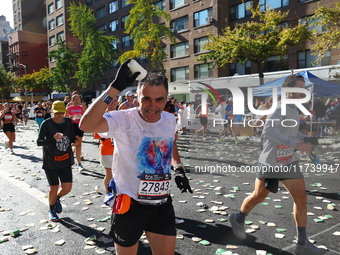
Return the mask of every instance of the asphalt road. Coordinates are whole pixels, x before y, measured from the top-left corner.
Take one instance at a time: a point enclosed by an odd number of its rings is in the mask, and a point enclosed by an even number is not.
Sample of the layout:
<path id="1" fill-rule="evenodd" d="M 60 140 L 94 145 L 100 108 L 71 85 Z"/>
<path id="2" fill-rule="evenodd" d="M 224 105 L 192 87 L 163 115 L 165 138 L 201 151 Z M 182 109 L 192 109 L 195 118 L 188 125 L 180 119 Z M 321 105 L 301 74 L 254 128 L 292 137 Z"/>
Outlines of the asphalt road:
<path id="1" fill-rule="evenodd" d="M 250 229 L 258 227 L 257 231 L 247 234 L 247 241 L 240 241 L 232 233 L 228 215 L 238 211 L 243 200 L 253 188 L 255 173 L 245 172 L 256 166 L 260 147 L 259 139 L 249 139 L 235 145 L 229 137 L 222 143 L 216 143 L 216 134 L 211 133 L 206 141 L 189 134 L 180 137 L 178 143 L 182 159 L 190 173 L 190 183 L 195 192 L 182 194 L 172 185 L 173 202 L 177 218 L 185 221 L 177 225 L 178 240 L 176 246 L 176 254 L 189 255 L 203 255 L 216 254 L 217 250 L 230 252 L 225 254 L 238 254 L 243 255 L 256 254 L 256 250 L 263 250 L 273 254 L 293 254 L 294 249 L 295 229 L 292 212 L 292 200 L 281 185 L 278 193 L 269 195 L 264 204 L 259 204 L 246 219 L 249 223 L 245 229 Z M 21 125 L 17 128 L 17 141 L 14 148 L 16 155 L 10 155 L 4 148 L 5 135 L 0 133 L 0 239 L 9 238 L 6 242 L 0 243 L 0 255 L 26 254 L 22 246 L 31 245 L 37 254 L 55 255 L 64 254 L 111 254 L 106 248 L 114 246 L 108 235 L 110 210 L 102 205 L 104 194 L 102 186 L 103 170 L 99 165 L 99 154 L 97 141 L 92 139 L 91 134 L 85 134 L 83 147 L 85 159 L 83 165 L 87 170 L 85 174 L 80 174 L 74 167 L 74 182 L 72 192 L 63 198 L 64 209 L 59 223 L 48 223 L 48 207 L 47 202 L 48 184 L 42 168 L 42 149 L 36 146 L 37 130 L 35 122 L 30 120 L 28 128 Z M 334 235 L 340 232 L 340 184 L 340 167 L 336 169 L 340 156 L 340 139 L 322 139 L 319 148 L 320 158 L 326 166 L 320 171 L 311 167 L 309 159 L 304 158 L 301 162 L 305 176 L 309 212 L 307 232 L 310 239 L 315 240 L 317 245 L 325 245 L 328 249 L 328 254 L 340 254 L 340 235 Z M 144 238 L 140 243 L 139 254 L 152 254 Z M 193 236 L 209 241 L 209 246 L 192 241 Z M 85 239 L 94 235 L 96 236 L 95 245 L 86 245 Z M 5 235 L 14 230 L 21 230 L 20 235 L 16 237 Z M 65 240 L 64 245 L 55 245 L 56 241 Z M 326 209 L 329 204 L 334 204 L 334 210 Z M 276 233 L 283 234 L 284 238 L 276 238 Z M 267 223 L 275 223 L 276 227 L 267 226 Z M 316 222 L 319 217 L 324 218 L 323 222 Z"/>

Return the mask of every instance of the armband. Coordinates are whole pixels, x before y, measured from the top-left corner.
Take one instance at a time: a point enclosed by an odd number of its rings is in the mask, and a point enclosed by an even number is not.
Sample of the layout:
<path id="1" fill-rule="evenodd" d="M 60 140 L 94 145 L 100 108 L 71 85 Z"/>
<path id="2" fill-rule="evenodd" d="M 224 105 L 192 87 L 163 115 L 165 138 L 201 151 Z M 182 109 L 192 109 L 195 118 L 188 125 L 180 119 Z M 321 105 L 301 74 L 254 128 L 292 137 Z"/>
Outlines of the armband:
<path id="1" fill-rule="evenodd" d="M 107 93 L 105 93 L 100 97 L 100 101 L 101 100 L 108 105 L 110 104 L 113 99 L 114 98 L 110 97 Z"/>

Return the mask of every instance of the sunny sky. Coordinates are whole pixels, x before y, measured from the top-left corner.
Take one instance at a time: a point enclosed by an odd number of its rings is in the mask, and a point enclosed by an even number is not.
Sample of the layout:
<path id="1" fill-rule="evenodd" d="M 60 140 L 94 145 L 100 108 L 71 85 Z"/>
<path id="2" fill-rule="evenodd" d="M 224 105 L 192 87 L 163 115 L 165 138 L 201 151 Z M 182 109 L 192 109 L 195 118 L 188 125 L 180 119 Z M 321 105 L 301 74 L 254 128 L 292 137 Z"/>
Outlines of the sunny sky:
<path id="1" fill-rule="evenodd" d="M 6 16 L 6 20 L 10 22 L 10 26 L 13 28 L 14 27 L 13 18 L 12 4 L 12 0 L 0 0 L 0 16 L 2 15 Z"/>

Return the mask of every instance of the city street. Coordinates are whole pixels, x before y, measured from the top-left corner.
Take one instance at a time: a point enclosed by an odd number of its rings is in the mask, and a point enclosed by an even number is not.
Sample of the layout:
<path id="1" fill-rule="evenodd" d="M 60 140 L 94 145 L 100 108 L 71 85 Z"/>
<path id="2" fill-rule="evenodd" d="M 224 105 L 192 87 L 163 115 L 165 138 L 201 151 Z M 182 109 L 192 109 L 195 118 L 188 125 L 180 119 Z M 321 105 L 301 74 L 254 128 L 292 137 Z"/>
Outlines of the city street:
<path id="1" fill-rule="evenodd" d="M 246 219 L 247 241 L 240 241 L 234 236 L 229 221 L 229 215 L 238 211 L 243 200 L 253 189 L 258 156 L 260 151 L 260 139 L 255 137 L 240 137 L 244 140 L 236 145 L 231 137 L 226 137 L 221 144 L 216 141 L 217 133 L 212 131 L 208 135 L 207 141 L 191 133 L 179 136 L 178 146 L 189 177 L 194 193 L 180 193 L 173 181 L 171 191 L 177 219 L 177 235 L 176 254 L 190 255 L 237 254 L 243 255 L 254 254 L 294 254 L 296 232 L 292 212 L 293 201 L 280 183 L 279 192 L 275 194 L 271 193 L 264 202 L 258 205 Z M 16 255 L 30 252 L 45 255 L 112 254 L 113 241 L 108 235 L 110 226 L 110 208 L 103 206 L 104 193 L 103 184 L 104 169 L 99 165 L 99 155 L 98 140 L 93 139 L 91 134 L 85 133 L 83 145 L 84 167 L 88 170 L 81 175 L 75 165 L 73 173 L 74 181 L 72 191 L 62 199 L 63 211 L 60 215 L 61 222 L 53 223 L 48 221 L 48 203 L 47 199 L 48 185 L 42 166 L 42 148 L 35 145 L 38 133 L 35 120 L 30 120 L 28 126 L 18 125 L 16 134 L 17 138 L 13 148 L 15 155 L 10 155 L 4 146 L 5 136 L 1 131 L 0 141 L 0 240 L 9 239 L 0 244 L 0 255 Z M 323 245 L 329 250 L 327 254 L 340 254 L 340 140 L 334 137 L 320 140 L 319 150 L 320 158 L 324 165 L 322 169 L 315 169 L 307 157 L 303 157 L 300 164 L 304 173 L 308 198 L 308 218 L 307 233 L 317 246 Z M 147 255 L 152 253 L 146 239 L 142 237 L 138 254 Z M 16 229 L 21 231 L 15 238 L 11 236 Z"/>

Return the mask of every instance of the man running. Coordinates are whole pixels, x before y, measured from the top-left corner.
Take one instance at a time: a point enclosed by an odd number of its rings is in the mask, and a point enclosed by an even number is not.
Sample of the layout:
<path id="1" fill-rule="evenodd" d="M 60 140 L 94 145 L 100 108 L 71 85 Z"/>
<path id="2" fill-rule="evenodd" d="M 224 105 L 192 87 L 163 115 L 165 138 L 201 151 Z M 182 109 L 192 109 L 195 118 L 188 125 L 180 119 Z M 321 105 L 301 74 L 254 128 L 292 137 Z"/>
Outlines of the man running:
<path id="1" fill-rule="evenodd" d="M 310 154 L 313 146 L 309 143 L 304 143 L 302 138 L 307 137 L 298 131 L 299 125 L 294 126 L 289 124 L 289 120 L 295 120 L 291 122 L 299 123 L 299 113 L 296 105 L 287 105 L 285 117 L 281 115 L 281 106 L 280 103 L 273 114 L 267 116 L 267 120 L 274 119 L 278 121 L 266 121 L 263 131 L 263 149 L 259 158 L 259 172 L 255 184 L 254 192 L 244 200 L 241 206 L 239 213 L 230 215 L 230 220 L 235 236 L 242 240 L 246 240 L 246 234 L 244 228 L 244 223 L 246 217 L 256 205 L 260 203 L 268 196 L 269 192 L 277 193 L 278 187 L 278 181 L 281 181 L 286 190 L 289 192 L 294 202 L 293 212 L 297 231 L 298 241 L 294 254 L 303 255 L 310 255 L 325 254 L 326 250 L 318 248 L 308 241 L 306 232 L 307 218 L 307 198 L 305 190 L 305 184 L 303 175 L 299 167 L 299 162 L 294 157 L 294 149 L 298 150 L 302 153 Z M 288 76 L 281 87 L 288 87 L 305 88 L 304 78 L 298 74 Z M 295 99 L 304 98 L 306 94 L 300 93 L 288 93 L 286 98 Z M 287 172 L 263 171 L 274 166 L 292 170 Z M 286 120 L 286 126 L 281 125 L 282 120 Z"/>

